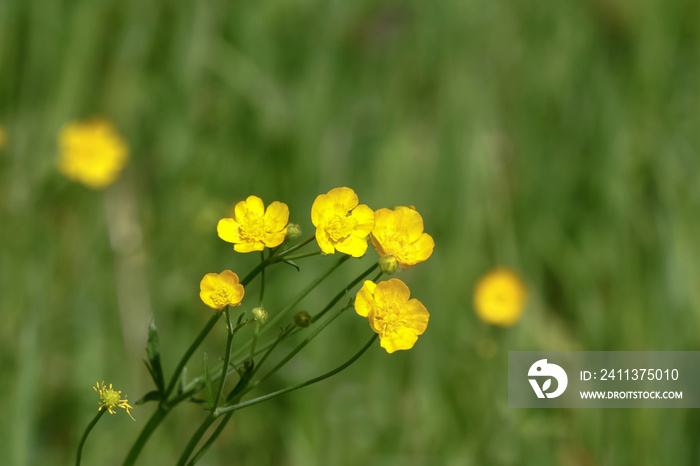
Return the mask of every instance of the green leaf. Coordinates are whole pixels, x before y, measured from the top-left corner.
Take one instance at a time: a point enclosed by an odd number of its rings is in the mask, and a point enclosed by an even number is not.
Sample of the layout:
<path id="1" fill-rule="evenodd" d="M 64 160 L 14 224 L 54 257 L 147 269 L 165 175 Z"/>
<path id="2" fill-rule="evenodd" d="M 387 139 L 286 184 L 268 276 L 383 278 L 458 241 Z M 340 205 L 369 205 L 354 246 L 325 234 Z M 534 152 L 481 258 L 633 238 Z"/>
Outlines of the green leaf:
<path id="1" fill-rule="evenodd" d="M 208 361 L 208 356 L 206 352 L 204 352 L 203 357 L 203 361 L 205 381 L 206 393 L 207 402 L 211 409 L 215 409 L 212 387 L 211 375 L 209 370 Z"/>
<path id="2" fill-rule="evenodd" d="M 158 333 L 153 319 L 150 320 L 148 331 L 148 340 L 146 349 L 148 358 L 148 361 L 146 365 L 159 392 L 163 392 L 165 388 L 165 382 L 160 357 L 160 351 Z"/>
<path id="3" fill-rule="evenodd" d="M 300 267 L 294 262 L 290 260 L 283 260 L 284 263 L 293 266 L 298 271 L 300 271 Z"/>

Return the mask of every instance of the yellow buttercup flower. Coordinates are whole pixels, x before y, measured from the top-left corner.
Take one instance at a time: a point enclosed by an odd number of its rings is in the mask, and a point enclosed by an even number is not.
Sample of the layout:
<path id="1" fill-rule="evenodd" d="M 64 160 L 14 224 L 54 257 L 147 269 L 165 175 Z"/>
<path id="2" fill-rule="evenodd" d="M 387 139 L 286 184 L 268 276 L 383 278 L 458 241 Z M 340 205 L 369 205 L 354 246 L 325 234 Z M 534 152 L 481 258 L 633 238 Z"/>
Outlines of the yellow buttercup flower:
<path id="1" fill-rule="evenodd" d="M 239 282 L 238 276 L 230 270 L 224 270 L 221 274 L 213 273 L 206 274 L 200 282 L 200 297 L 205 304 L 210 307 L 217 310 L 221 310 L 228 306 L 239 306 L 244 296 L 244 287 Z"/>
<path id="2" fill-rule="evenodd" d="M 327 194 L 320 194 L 313 203 L 311 213 L 312 222 L 316 228 L 316 239 L 322 251 L 327 254 L 333 254 L 336 250 L 354 257 L 361 257 L 366 251 L 368 245 L 366 238 L 375 226 L 374 213 L 367 205 L 359 205 L 358 197 L 352 189 L 345 187 L 331 189 Z"/>
<path id="3" fill-rule="evenodd" d="M 434 248 L 434 239 L 424 231 L 423 219 L 415 209 L 401 206 L 392 210 L 384 208 L 375 211 L 375 226 L 370 236 L 373 245 L 381 257 L 393 255 L 398 261 L 401 268 L 409 268 L 429 258 Z"/>
<path id="4" fill-rule="evenodd" d="M 114 182 L 117 178 L 128 160 L 128 147 L 126 142 L 120 137 L 112 123 L 102 118 L 95 118 L 87 120 L 69 123 L 62 128 L 59 135 L 60 156 L 58 164 L 59 171 L 68 178 L 94 189 L 101 189 Z"/>
<path id="5" fill-rule="evenodd" d="M 101 384 L 97 383 L 93 389 L 99 394 L 100 398 L 99 407 L 98 411 L 101 411 L 105 407 L 111 415 L 116 413 L 115 408 L 121 408 L 125 409 L 128 415 L 133 419 L 128 409 L 133 409 L 133 407 L 128 404 L 127 398 L 121 399 L 121 391 L 113 390 L 112 383 L 107 389 L 104 380 Z"/>
<path id="6" fill-rule="evenodd" d="M 223 218 L 218 222 L 217 231 L 220 238 L 227 242 L 234 243 L 234 250 L 241 252 L 261 251 L 266 247 L 270 248 L 278 246 L 285 240 L 289 215 L 289 210 L 286 204 L 276 201 L 269 205 L 266 211 L 262 200 L 256 196 L 250 196 L 245 200 L 236 204 L 234 211 L 234 218 Z"/>
<path id="7" fill-rule="evenodd" d="M 526 301 L 527 291 L 525 286 L 519 276 L 509 269 L 499 268 L 488 273 L 479 280 L 474 291 L 474 304 L 477 316 L 483 321 L 490 324 L 501 326 L 511 326 L 519 320 Z"/>
<path id="8" fill-rule="evenodd" d="M 371 281 L 365 281 L 362 287 L 356 296 L 355 307 L 357 314 L 368 318 L 371 327 L 380 337 L 382 346 L 389 353 L 399 350 L 411 349 L 419 337 L 427 328 L 429 317 L 429 313 L 422 303 L 415 298 L 410 299 L 410 290 L 401 280 L 391 279 L 377 284 Z"/>

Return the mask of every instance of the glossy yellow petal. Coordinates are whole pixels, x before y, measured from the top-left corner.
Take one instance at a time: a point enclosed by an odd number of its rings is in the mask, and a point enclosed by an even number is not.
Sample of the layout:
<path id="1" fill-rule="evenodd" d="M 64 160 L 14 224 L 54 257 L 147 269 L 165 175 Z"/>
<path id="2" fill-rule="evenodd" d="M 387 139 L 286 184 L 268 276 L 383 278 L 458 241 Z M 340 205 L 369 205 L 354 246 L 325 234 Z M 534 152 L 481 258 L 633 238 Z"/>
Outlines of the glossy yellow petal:
<path id="1" fill-rule="evenodd" d="M 238 243 L 234 244 L 234 250 L 238 252 L 245 253 L 255 251 L 263 251 L 265 247 L 264 243 L 255 241 L 257 242 L 248 242 Z"/>
<path id="2" fill-rule="evenodd" d="M 417 264 L 426 260 L 431 256 L 435 245 L 433 238 L 424 232 L 418 239 L 418 240 L 405 246 L 402 250 L 398 251 L 396 257 L 403 268 L 410 268 Z"/>
<path id="3" fill-rule="evenodd" d="M 320 194 L 315 200 L 312 206 L 311 215 L 312 222 L 317 228 L 324 221 L 326 217 L 333 214 L 333 203 L 330 197 L 326 194 Z"/>
<path id="4" fill-rule="evenodd" d="M 363 317 L 367 317 L 371 311 L 374 304 L 373 293 L 376 287 L 375 283 L 371 281 L 365 281 L 362 288 L 358 292 L 355 299 L 355 309 L 357 314 Z"/>
<path id="5" fill-rule="evenodd" d="M 418 338 L 417 334 L 409 329 L 401 329 L 398 331 L 381 337 L 380 344 L 390 354 L 398 350 L 404 350 L 411 349 L 414 345 Z"/>
<path id="6" fill-rule="evenodd" d="M 287 233 L 287 227 L 278 232 L 270 233 L 265 235 L 263 242 L 267 247 L 271 248 L 276 247 L 283 243 L 286 237 Z"/>
<path id="7" fill-rule="evenodd" d="M 395 215 L 396 229 L 406 240 L 406 242 L 411 243 L 417 240 L 424 231 L 423 219 L 418 212 L 410 208 L 401 206 L 394 209 Z"/>
<path id="8" fill-rule="evenodd" d="M 359 201 L 357 194 L 351 188 L 343 187 L 331 189 L 327 194 L 331 202 L 340 210 L 347 212 L 353 209 L 358 205 Z"/>
<path id="9" fill-rule="evenodd" d="M 397 305 L 402 305 L 408 301 L 410 296 L 410 291 L 407 285 L 399 279 L 393 278 L 387 281 L 380 282 L 374 292 L 374 298 L 380 307 L 390 304 Z"/>
<path id="10" fill-rule="evenodd" d="M 239 233 L 240 224 L 231 218 L 223 218 L 218 222 L 217 227 L 217 232 L 219 237 L 225 241 L 232 243 L 240 242 L 241 240 Z"/>
<path id="11" fill-rule="evenodd" d="M 269 233 L 273 233 L 278 232 L 286 228 L 289 218 L 289 210 L 287 205 L 281 202 L 275 201 L 268 206 L 265 212 L 264 217 L 265 230 Z"/>
<path id="12" fill-rule="evenodd" d="M 200 289 L 203 291 L 207 291 L 211 292 L 215 289 L 218 282 L 218 274 L 214 273 L 207 273 L 203 278 L 200 283 Z"/>
<path id="13" fill-rule="evenodd" d="M 227 306 L 235 306 L 239 305 L 244 295 L 244 288 L 239 282 L 238 276 L 229 270 L 225 270 L 220 274 L 212 273 L 206 274 L 200 283 L 200 297 L 206 305 L 220 311 Z"/>
<path id="14" fill-rule="evenodd" d="M 374 211 L 366 205 L 362 204 L 357 206 L 352 212 L 350 216 L 357 222 L 357 224 L 353 232 L 353 236 L 364 238 L 372 231 L 375 225 L 375 220 Z"/>
<path id="15" fill-rule="evenodd" d="M 264 216 L 265 211 L 264 204 L 261 198 L 256 196 L 252 195 L 247 198 L 245 202 L 248 213 L 253 213 L 259 216 Z"/>
<path id="16" fill-rule="evenodd" d="M 402 314 L 405 319 L 405 327 L 416 333 L 416 335 L 420 335 L 424 333 L 427 328 L 429 320 L 429 313 L 423 304 L 417 299 L 413 298 L 408 301 L 404 307 L 403 305 Z"/>
<path id="17" fill-rule="evenodd" d="M 335 247 L 330 241 L 325 230 L 318 227 L 315 234 L 318 245 L 325 254 L 333 254 L 335 251 Z"/>
<path id="18" fill-rule="evenodd" d="M 367 241 L 365 239 L 359 238 L 353 236 L 349 236 L 344 239 L 334 244 L 336 250 L 343 253 L 350 255 L 354 257 L 360 257 L 364 255 L 367 249 L 368 245 Z"/>

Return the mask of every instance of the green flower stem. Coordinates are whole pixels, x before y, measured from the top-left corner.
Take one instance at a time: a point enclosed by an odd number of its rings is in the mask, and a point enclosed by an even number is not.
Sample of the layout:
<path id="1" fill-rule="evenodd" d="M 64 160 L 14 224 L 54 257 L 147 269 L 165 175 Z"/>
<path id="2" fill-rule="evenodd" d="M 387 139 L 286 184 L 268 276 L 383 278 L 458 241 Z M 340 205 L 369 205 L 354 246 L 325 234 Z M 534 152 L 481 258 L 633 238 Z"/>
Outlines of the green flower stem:
<path id="1" fill-rule="evenodd" d="M 216 418 L 211 412 L 202 423 L 195 433 L 193 435 L 181 455 L 177 463 L 177 466 L 184 466 L 192 452 L 208 428 L 215 422 Z"/>
<path id="2" fill-rule="evenodd" d="M 291 253 L 295 251 L 300 249 L 311 242 L 315 239 L 315 235 L 313 235 L 308 238 L 294 246 L 286 250 L 277 256 L 276 255 L 275 261 L 283 260 L 282 259 L 286 256 Z"/>
<path id="3" fill-rule="evenodd" d="M 230 317 L 229 309 L 227 308 L 225 312 L 225 316 L 227 324 L 227 328 L 228 332 L 225 352 L 224 357 L 224 367 L 228 367 L 230 359 L 233 338 L 236 332 L 233 327 Z M 222 375 L 213 404 L 212 409 L 216 409 L 219 404 L 226 380 L 227 371 L 223 371 Z M 242 319 L 243 315 L 242 313 L 238 320 L 238 325 Z"/>
<path id="4" fill-rule="evenodd" d="M 312 340 L 334 320 L 350 307 L 351 303 L 348 304 L 348 305 L 342 308 L 319 326 L 284 358 L 272 369 L 260 379 L 254 383 L 250 385 L 248 389 L 244 393 L 244 394 L 251 390 L 275 373 L 285 365 Z"/>
<path id="5" fill-rule="evenodd" d="M 377 268 L 378 264 L 374 263 L 351 282 L 334 297 L 317 315 L 312 318 L 312 322 L 316 322 L 350 291 L 354 287 Z M 311 284 L 297 296 L 291 305 L 286 307 L 266 325 L 268 328 L 286 312 L 300 301 L 316 286 L 320 283 L 321 280 L 327 276 L 345 260 L 350 256 L 343 256 L 338 263 L 334 266 L 322 277 Z M 181 401 L 181 399 L 186 399 L 198 392 L 204 387 L 203 378 L 200 377 L 193 380 L 183 393 L 174 400 Z M 212 376 L 212 380 L 216 380 L 221 374 L 222 369 L 217 369 Z M 242 350 L 235 351 L 233 356 L 238 357 L 242 354 Z M 285 337 L 297 333 L 300 329 L 296 328 Z M 263 348 L 259 351 L 264 351 L 268 348 Z M 259 365 L 254 369 L 257 371 Z M 271 344 L 276 345 L 277 341 Z"/>
<path id="6" fill-rule="evenodd" d="M 130 466 L 134 464 L 140 453 L 143 447 L 157 427 L 160 424 L 167 414 L 170 408 L 161 403 L 151 416 L 136 440 L 123 463 L 123 466 Z"/>
<path id="7" fill-rule="evenodd" d="M 333 298 L 325 308 L 320 311 L 317 315 L 312 317 L 311 322 L 315 322 L 319 319 L 350 291 L 353 287 L 363 280 L 363 279 L 379 266 L 375 263 L 367 269 L 355 279 L 350 283 Z"/>
<path id="8" fill-rule="evenodd" d="M 274 326 L 289 310 L 293 308 L 301 301 L 326 278 L 341 265 L 348 260 L 352 256 L 344 255 L 340 259 L 323 274 L 311 283 L 298 294 L 293 300 L 266 323 L 266 328 L 274 328 Z M 246 351 L 248 346 L 244 345 L 234 352 L 234 357 L 238 357 Z"/>
<path id="9" fill-rule="evenodd" d="M 176 367 L 169 384 L 163 396 L 163 400 L 167 400 L 168 396 L 172 393 L 188 360 L 213 328 L 218 320 L 221 313 L 219 311 L 213 315 L 193 342 L 183 356 Z"/>
<path id="10" fill-rule="evenodd" d="M 92 420 L 87 426 L 79 443 L 77 450 L 76 462 L 76 466 L 80 466 L 81 462 L 82 453 L 83 447 L 86 441 L 88 436 L 93 428 L 108 409 L 100 409 L 96 416 Z"/>
<path id="11" fill-rule="evenodd" d="M 306 381 L 269 394 L 230 406 L 216 409 L 213 414 L 215 416 L 234 412 L 234 411 L 257 404 L 282 395 L 302 388 L 314 384 L 332 376 L 340 372 L 348 367 L 353 363 L 376 341 L 378 334 L 375 333 L 370 339 L 356 354 L 343 364 L 328 372 L 319 376 Z"/>
<path id="12" fill-rule="evenodd" d="M 233 414 L 232 412 L 225 415 L 215 430 L 210 437 L 195 454 L 190 461 L 186 463 L 186 466 L 192 466 L 204 455 L 219 436 L 223 431 Z"/>
<path id="13" fill-rule="evenodd" d="M 319 255 L 323 253 L 323 251 L 319 250 L 315 251 L 313 251 L 305 253 L 302 253 L 290 256 L 287 256 L 282 259 L 284 261 L 290 261 L 314 256 Z"/>

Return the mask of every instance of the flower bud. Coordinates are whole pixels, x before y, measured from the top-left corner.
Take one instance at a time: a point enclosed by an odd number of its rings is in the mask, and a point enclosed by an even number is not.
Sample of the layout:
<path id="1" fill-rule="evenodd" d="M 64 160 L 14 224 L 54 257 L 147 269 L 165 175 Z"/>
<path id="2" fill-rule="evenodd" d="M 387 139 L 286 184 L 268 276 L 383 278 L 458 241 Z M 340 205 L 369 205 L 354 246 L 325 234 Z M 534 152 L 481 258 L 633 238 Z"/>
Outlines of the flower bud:
<path id="1" fill-rule="evenodd" d="M 302 232 L 300 225 L 292 223 L 291 223 L 287 225 L 287 239 L 295 239 L 301 236 Z"/>
<path id="2" fill-rule="evenodd" d="M 256 322 L 260 324 L 264 324 L 267 320 L 268 318 L 268 314 L 266 310 L 262 307 L 257 307 L 252 310 L 252 312 L 253 316 Z"/>
<path id="3" fill-rule="evenodd" d="M 312 319 L 309 313 L 305 311 L 299 311 L 301 312 L 297 312 L 294 316 L 294 321 L 297 327 L 305 328 L 310 325 Z"/>
<path id="4" fill-rule="evenodd" d="M 378 262 L 379 267 L 382 272 L 387 275 L 391 275 L 397 271 L 399 264 L 397 259 L 393 255 L 389 255 L 381 258 Z"/>

